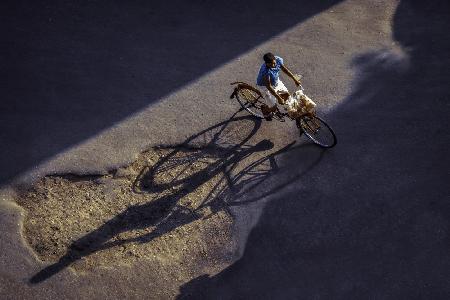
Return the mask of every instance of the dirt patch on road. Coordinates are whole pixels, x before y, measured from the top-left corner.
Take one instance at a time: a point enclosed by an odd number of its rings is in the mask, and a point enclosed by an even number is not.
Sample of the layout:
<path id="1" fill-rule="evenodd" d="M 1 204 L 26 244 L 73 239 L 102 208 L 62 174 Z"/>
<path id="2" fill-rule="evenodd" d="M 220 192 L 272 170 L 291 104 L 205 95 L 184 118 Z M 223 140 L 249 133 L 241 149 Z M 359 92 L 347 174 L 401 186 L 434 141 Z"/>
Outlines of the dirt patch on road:
<path id="1" fill-rule="evenodd" d="M 216 149 L 208 150 L 185 147 L 154 148 L 141 154 L 133 164 L 110 172 L 106 175 L 79 176 L 72 174 L 63 174 L 44 177 L 30 189 L 21 192 L 17 201 L 26 211 L 24 230 L 24 237 L 36 254 L 41 260 L 69 265 L 79 272 L 99 267 L 109 267 L 124 264 L 131 264 L 144 259 L 156 265 L 165 265 L 165 269 L 174 270 L 170 266 L 177 268 L 178 277 L 185 280 L 199 273 L 218 271 L 233 260 L 235 248 L 231 233 L 232 215 L 220 205 L 224 184 L 220 156 Z"/>
<path id="2" fill-rule="evenodd" d="M 78 175 L 74 174 L 57 174 L 45 176 L 28 188 L 18 188 L 16 202 L 26 210 L 22 235 L 38 258 L 50 264 L 29 278 L 30 283 L 40 283 L 69 267 L 79 273 L 128 266 L 143 266 L 156 285 L 163 287 L 167 297 L 174 296 L 180 284 L 204 274 L 214 274 L 221 271 L 238 257 L 242 240 L 242 226 L 250 226 L 245 206 L 260 200 L 279 189 L 272 181 L 280 171 L 275 157 L 292 147 L 292 143 L 277 149 L 271 141 L 253 137 L 261 124 L 250 118 L 238 117 L 217 124 L 190 137 L 180 145 L 154 147 L 140 154 L 132 164 L 109 171 L 105 174 Z M 250 211 L 254 210 L 257 205 L 250 205 Z"/>

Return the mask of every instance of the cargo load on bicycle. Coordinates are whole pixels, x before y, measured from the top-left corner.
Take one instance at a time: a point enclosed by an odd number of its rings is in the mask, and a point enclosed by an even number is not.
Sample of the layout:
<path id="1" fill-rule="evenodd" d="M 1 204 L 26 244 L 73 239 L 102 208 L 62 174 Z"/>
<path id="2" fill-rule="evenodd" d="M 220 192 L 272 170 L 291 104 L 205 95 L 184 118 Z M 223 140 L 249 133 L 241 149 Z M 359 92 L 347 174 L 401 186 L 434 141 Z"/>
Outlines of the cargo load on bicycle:
<path id="1" fill-rule="evenodd" d="M 302 90 L 298 90 L 291 96 L 290 96 L 286 102 L 287 108 L 287 112 L 290 117 L 294 119 L 306 114 L 314 114 L 316 105 L 309 97 L 304 94 Z"/>

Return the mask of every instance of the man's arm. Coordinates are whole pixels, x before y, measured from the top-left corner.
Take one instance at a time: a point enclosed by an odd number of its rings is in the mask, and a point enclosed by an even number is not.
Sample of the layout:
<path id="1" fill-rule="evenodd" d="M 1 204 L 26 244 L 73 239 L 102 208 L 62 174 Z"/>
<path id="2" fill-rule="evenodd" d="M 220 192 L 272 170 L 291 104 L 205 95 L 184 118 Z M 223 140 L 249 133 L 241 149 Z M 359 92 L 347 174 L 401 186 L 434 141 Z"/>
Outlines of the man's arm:
<path id="1" fill-rule="evenodd" d="M 278 101 L 278 103 L 283 104 L 285 103 L 284 99 L 279 95 L 277 94 L 275 90 L 271 84 L 270 78 L 268 75 L 265 79 L 265 85 L 266 87 L 273 96 L 275 96 Z"/>
<path id="2" fill-rule="evenodd" d="M 282 65 L 281 66 L 282 71 L 286 74 L 294 81 L 297 86 L 299 86 L 301 83 L 300 82 L 294 75 L 286 66 Z"/>

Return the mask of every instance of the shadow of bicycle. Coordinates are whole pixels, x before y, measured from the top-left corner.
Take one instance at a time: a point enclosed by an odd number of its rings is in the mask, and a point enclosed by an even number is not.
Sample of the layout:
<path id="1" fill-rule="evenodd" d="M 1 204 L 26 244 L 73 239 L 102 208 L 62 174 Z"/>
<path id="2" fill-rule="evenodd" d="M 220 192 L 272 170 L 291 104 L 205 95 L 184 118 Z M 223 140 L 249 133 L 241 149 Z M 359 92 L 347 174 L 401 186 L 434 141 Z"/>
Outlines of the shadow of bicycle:
<path id="1" fill-rule="evenodd" d="M 269 140 L 254 141 L 256 132 L 260 129 L 261 120 L 246 116 L 236 116 L 237 112 L 229 119 L 208 128 L 188 138 L 181 144 L 173 146 L 161 146 L 156 149 L 163 155 L 154 163 L 145 164 L 132 184 L 132 193 L 148 195 L 149 201 L 141 204 L 130 206 L 124 211 L 106 222 L 98 228 L 75 241 L 69 246 L 66 254 L 55 263 L 43 269 L 30 279 L 30 283 L 35 284 L 45 280 L 77 261 L 94 253 L 114 247 L 122 246 L 131 243 L 147 243 L 180 227 L 201 219 L 207 219 L 222 211 L 233 217 L 232 207 L 242 206 L 255 202 L 279 191 L 293 182 L 316 165 L 322 157 L 323 151 L 310 144 L 294 146 L 294 142 L 274 151 L 274 144 Z M 277 158 L 282 154 L 298 156 L 301 151 L 305 156 L 305 164 L 301 166 L 280 166 Z M 144 234 L 123 238 L 123 233 L 150 228 L 154 229 Z M 277 180 L 275 174 L 285 173 L 282 181 Z"/>

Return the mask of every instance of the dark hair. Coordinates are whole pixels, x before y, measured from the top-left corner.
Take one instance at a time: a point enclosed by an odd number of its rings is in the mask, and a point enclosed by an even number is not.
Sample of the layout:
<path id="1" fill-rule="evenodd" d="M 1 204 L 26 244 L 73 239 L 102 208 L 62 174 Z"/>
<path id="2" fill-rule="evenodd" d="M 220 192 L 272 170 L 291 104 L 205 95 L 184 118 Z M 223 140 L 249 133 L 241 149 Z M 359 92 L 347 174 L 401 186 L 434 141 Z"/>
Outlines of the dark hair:
<path id="1" fill-rule="evenodd" d="M 273 54 L 269 52 L 269 53 L 264 54 L 263 58 L 266 63 L 272 63 L 275 58 L 274 54 Z"/>

